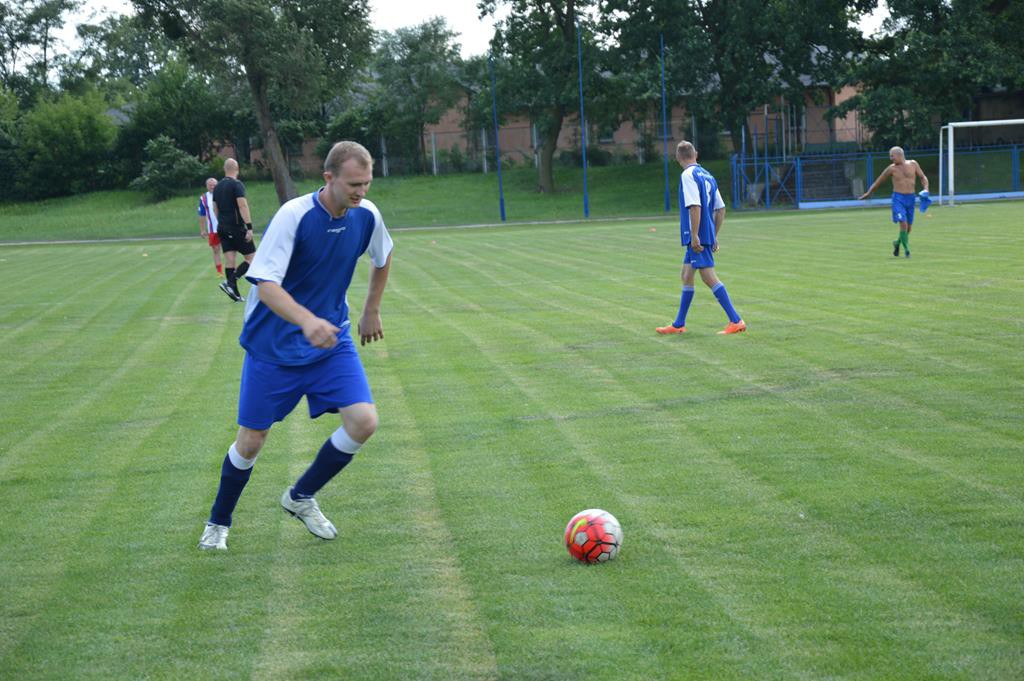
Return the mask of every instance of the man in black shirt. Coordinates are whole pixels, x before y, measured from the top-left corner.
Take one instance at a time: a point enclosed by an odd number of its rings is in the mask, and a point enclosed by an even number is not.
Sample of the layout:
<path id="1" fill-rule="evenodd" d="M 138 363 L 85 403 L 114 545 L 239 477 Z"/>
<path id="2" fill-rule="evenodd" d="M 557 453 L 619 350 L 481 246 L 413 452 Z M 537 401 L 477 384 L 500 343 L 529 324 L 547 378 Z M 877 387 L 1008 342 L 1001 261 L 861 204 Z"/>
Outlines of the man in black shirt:
<path id="1" fill-rule="evenodd" d="M 213 192 L 214 209 L 218 222 L 218 232 L 224 257 L 226 281 L 220 284 L 221 290 L 236 302 L 244 300 L 239 291 L 237 281 L 248 269 L 256 250 L 253 241 L 253 229 L 244 184 L 238 180 L 239 166 L 236 160 L 229 158 L 224 163 L 225 178 L 218 182 Z M 245 262 L 235 269 L 236 253 L 242 254 Z"/>

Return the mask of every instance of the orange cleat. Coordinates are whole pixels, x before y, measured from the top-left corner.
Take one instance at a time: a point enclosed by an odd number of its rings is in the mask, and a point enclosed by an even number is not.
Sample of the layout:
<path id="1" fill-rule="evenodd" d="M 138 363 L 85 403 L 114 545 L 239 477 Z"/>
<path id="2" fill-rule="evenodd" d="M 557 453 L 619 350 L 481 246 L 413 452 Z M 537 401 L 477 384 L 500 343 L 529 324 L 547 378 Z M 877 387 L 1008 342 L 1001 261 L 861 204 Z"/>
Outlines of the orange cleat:
<path id="1" fill-rule="evenodd" d="M 663 335 L 674 334 L 681 334 L 686 332 L 686 327 L 676 327 L 670 324 L 664 327 L 657 327 L 656 332 Z"/>
<path id="2" fill-rule="evenodd" d="M 739 333 L 745 331 L 747 327 L 744 321 L 740 320 L 739 322 L 733 323 L 730 322 L 723 330 L 718 332 L 719 335 L 725 335 Z"/>

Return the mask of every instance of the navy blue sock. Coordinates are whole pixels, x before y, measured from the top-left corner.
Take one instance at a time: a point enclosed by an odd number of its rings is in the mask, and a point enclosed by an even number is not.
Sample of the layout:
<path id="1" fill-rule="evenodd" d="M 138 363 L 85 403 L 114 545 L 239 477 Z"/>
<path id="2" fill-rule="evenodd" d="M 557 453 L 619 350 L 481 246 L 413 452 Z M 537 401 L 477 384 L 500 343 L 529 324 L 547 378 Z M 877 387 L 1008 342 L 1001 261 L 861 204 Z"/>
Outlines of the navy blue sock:
<path id="1" fill-rule="evenodd" d="M 694 296 L 695 291 L 693 286 L 684 285 L 682 291 L 680 305 L 676 319 L 673 323 L 673 327 L 680 328 L 685 326 L 686 317 Z"/>
<path id="2" fill-rule="evenodd" d="M 222 467 L 220 483 L 215 501 L 211 509 L 209 523 L 227 526 L 231 525 L 233 511 L 252 473 L 252 468 L 243 470 L 234 466 L 229 455 L 226 455 Z"/>
<path id="3" fill-rule="evenodd" d="M 350 462 L 355 455 L 338 450 L 329 437 L 318 453 L 314 461 L 303 475 L 296 482 L 291 492 L 292 500 L 312 497 Z"/>
<path id="4" fill-rule="evenodd" d="M 733 306 L 723 283 L 719 281 L 712 291 L 727 314 L 730 322 L 734 323 L 739 322 L 741 318 Z"/>

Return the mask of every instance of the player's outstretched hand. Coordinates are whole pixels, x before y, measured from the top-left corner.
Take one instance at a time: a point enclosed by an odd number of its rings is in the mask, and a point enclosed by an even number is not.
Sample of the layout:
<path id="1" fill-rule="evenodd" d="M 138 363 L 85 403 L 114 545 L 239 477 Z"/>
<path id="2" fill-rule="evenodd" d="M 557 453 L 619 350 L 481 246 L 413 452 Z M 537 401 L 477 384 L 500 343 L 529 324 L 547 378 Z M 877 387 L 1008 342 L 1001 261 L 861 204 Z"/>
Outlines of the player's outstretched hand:
<path id="1" fill-rule="evenodd" d="M 383 339 L 382 321 L 379 313 L 371 312 L 364 312 L 359 322 L 358 327 L 361 343 L 363 345 L 374 341 Z"/>
<path id="2" fill-rule="evenodd" d="M 302 325 L 303 334 L 310 343 L 316 347 L 324 349 L 328 349 L 334 346 L 337 342 L 337 333 L 341 330 L 328 321 L 314 316 L 314 318 Z"/>
<path id="3" fill-rule="evenodd" d="M 870 193 L 865 193 L 859 197 L 858 200 L 863 200 L 867 198 L 868 198 L 869 194 Z"/>

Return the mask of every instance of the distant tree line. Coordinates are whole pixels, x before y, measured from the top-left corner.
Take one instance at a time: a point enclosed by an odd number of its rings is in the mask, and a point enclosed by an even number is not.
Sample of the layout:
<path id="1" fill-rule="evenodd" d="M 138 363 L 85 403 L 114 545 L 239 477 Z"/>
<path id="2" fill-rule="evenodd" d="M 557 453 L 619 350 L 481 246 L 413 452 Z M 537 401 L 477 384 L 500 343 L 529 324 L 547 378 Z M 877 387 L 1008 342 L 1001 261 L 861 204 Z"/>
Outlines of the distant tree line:
<path id="1" fill-rule="evenodd" d="M 55 37 L 82 0 L 0 0 L 0 200 L 32 199 L 132 185 L 162 196 L 220 170 L 216 145 L 233 143 L 243 164 L 258 147 L 281 202 L 296 195 L 287 152 L 309 137 L 360 139 L 377 154 L 379 140 L 388 139 L 389 153 L 410 158 L 414 172 L 428 169 L 423 130 L 453 107 L 461 108 L 468 131 L 490 125 L 490 67 L 495 71 L 501 115 L 528 115 L 539 136 L 538 190 L 555 190 L 553 155 L 562 126 L 578 109 L 578 39 L 581 46 L 589 125 L 606 126 L 655 118 L 661 104 L 659 42 L 664 37 L 667 92 L 672 103 L 685 103 L 703 136 L 698 145 L 710 150 L 721 131 L 738 140 L 749 111 L 780 96 L 800 104 L 809 85 L 857 85 L 858 94 L 831 112 L 838 117 L 856 109 L 873 132 L 877 146 L 932 144 L 938 122 L 969 117 L 979 94 L 1024 89 L 1024 3 L 1011 0 L 888 0 L 890 14 L 878 36 L 863 36 L 856 25 L 877 0 L 479 0 L 480 16 L 500 16 L 491 45 L 492 57 L 460 58 L 458 36 L 441 18 L 390 33 L 370 30 L 368 0 L 133 0 L 134 14 L 76 26 L 78 41 L 69 49 Z"/>

